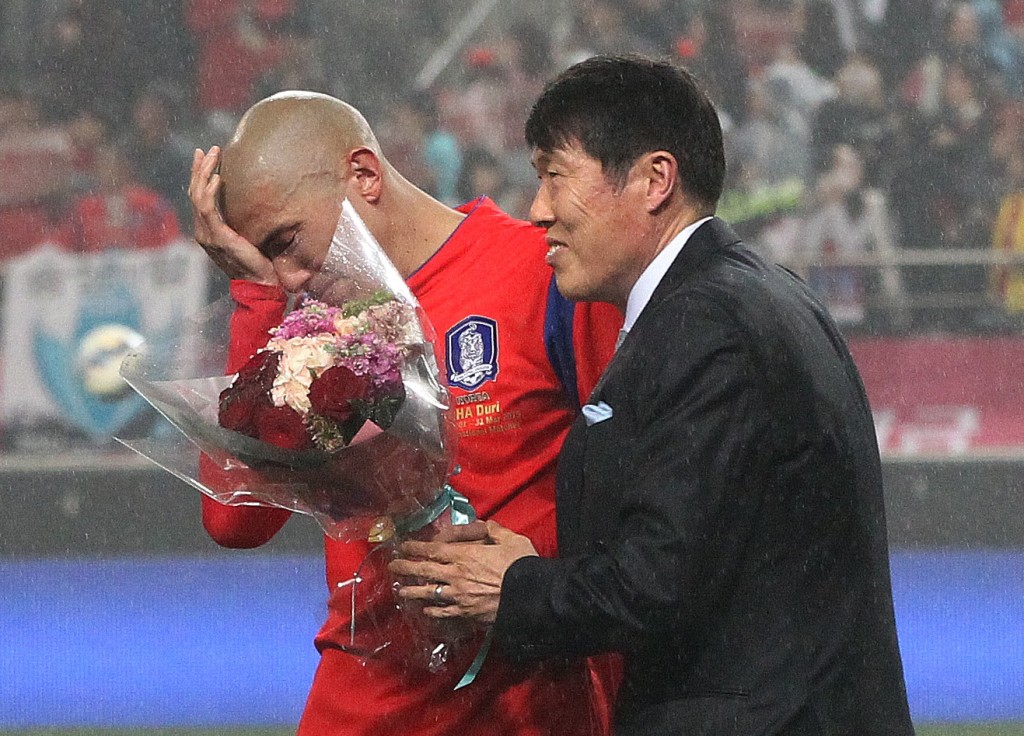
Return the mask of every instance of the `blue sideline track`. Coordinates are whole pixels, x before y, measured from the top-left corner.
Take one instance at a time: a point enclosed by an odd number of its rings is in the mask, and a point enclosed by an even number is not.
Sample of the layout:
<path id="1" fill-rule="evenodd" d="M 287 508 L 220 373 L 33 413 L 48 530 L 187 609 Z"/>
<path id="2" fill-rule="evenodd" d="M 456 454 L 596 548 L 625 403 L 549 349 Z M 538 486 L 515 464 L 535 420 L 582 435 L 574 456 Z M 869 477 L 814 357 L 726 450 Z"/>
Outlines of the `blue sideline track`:
<path id="1" fill-rule="evenodd" d="M 321 557 L 227 553 L 214 558 L 0 560 L 0 728 L 69 727 L 215 727 L 235 725 L 288 725 L 297 722 L 317 659 L 311 640 L 323 617 L 325 597 Z M 913 714 L 916 721 L 1024 721 L 1024 551 L 895 551 L 892 562 L 898 623 Z"/>

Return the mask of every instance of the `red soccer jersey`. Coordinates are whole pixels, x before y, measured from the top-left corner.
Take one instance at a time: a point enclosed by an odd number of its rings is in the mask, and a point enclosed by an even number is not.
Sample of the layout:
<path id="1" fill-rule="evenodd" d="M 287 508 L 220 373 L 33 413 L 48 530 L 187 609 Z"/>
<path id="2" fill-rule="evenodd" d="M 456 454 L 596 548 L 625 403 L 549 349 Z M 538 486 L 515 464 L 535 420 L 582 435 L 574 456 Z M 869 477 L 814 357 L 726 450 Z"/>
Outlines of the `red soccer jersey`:
<path id="1" fill-rule="evenodd" d="M 118 196 L 86 195 L 76 202 L 61 235 L 62 242 L 72 249 L 81 252 L 95 252 L 111 248 L 146 249 L 162 247 L 180 238 L 179 222 L 172 206 L 159 194 L 143 186 L 131 186 Z"/>
<path id="2" fill-rule="evenodd" d="M 555 291 L 542 230 L 507 216 L 484 197 L 461 208 L 469 214 L 444 244 L 408 281 L 437 333 L 438 364 L 450 387 L 459 435 L 457 457 L 461 470 L 451 484 L 470 499 L 479 515 L 530 537 L 541 555 L 555 555 L 555 468 L 559 449 L 581 401 L 585 399 L 610 356 L 622 317 L 610 305 L 570 304 Z M 315 641 L 322 655 L 299 734 L 481 734 L 566 735 L 602 733 L 607 726 L 607 706 L 600 695 L 595 699 L 589 672 L 582 661 L 513 667 L 492 650 L 473 684 L 453 693 L 454 686 L 472 662 L 474 647 L 466 648 L 438 675 L 385 659 L 364 662 L 339 648 L 349 634 L 351 597 L 345 586 L 370 548 L 366 543 L 325 541 L 329 615 Z M 232 323 L 231 371 L 265 343 L 267 330 L 281 320 L 284 295 L 266 287 L 236 282 L 231 287 L 239 306 Z M 204 497 L 204 521 L 214 538 L 242 546 L 261 544 L 275 532 L 288 514 L 279 510 L 221 506 Z M 357 611 L 357 626 L 365 623 Z"/>

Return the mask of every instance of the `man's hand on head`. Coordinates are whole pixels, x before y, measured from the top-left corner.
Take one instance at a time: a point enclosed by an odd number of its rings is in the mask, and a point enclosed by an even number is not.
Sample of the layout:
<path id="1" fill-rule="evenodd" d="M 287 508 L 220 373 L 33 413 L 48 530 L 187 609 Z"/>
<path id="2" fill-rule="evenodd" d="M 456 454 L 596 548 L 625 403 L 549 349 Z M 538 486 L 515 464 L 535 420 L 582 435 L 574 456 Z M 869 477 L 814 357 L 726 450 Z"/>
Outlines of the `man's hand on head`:
<path id="1" fill-rule="evenodd" d="M 221 152 L 219 147 L 214 146 L 206 154 L 199 148 L 194 152 L 188 193 L 192 205 L 194 226 L 194 237 L 218 267 L 230 278 L 271 285 L 276 285 L 278 281 L 271 261 L 252 244 L 229 226 L 224 220 L 218 204 L 218 194 L 222 181 L 217 169 Z"/>
<path id="2" fill-rule="evenodd" d="M 530 539 L 491 522 L 480 522 L 464 527 L 453 527 L 446 542 L 429 542 L 407 541 L 399 547 L 400 558 L 390 563 L 390 571 L 406 583 L 398 591 L 402 598 L 423 603 L 425 616 L 441 619 L 462 618 L 483 625 L 492 624 L 496 617 L 504 574 L 514 562 L 524 557 L 538 555 Z M 487 537 L 479 544 L 484 529 Z"/>

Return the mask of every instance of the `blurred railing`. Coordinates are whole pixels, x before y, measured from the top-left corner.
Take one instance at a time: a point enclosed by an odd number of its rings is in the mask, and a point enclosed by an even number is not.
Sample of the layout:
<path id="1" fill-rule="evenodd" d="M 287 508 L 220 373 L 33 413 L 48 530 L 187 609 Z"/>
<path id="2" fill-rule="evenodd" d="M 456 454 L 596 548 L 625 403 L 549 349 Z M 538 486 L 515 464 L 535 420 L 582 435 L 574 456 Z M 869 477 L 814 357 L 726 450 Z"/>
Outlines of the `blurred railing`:
<path id="1" fill-rule="evenodd" d="M 799 268 L 841 266 L 882 269 L 888 267 L 923 266 L 1024 266 L 1024 252 L 1017 252 L 960 248 L 927 249 L 917 248 L 897 248 L 889 252 L 877 251 L 853 254 L 837 255 L 826 260 L 819 257 L 805 257 L 793 256 L 785 259 L 785 265 L 795 269 Z"/>
<path id="2" fill-rule="evenodd" d="M 913 292 L 904 284 L 904 270 L 910 268 L 930 268 L 943 269 L 985 267 L 1024 267 L 1024 252 L 999 251 L 992 249 L 955 248 L 931 249 L 893 247 L 859 253 L 836 254 L 823 258 L 819 256 L 788 256 L 779 262 L 803 276 L 812 269 L 850 268 L 878 274 L 878 288 L 877 293 L 866 295 L 865 299 L 875 308 L 888 314 L 891 325 L 907 327 L 911 311 L 988 308 L 999 311 L 1002 307 L 998 295 L 991 290 Z"/>
<path id="3" fill-rule="evenodd" d="M 1000 268 L 1024 268 L 1024 253 L 993 248 L 987 243 L 977 247 L 955 247 L 913 248 L 902 246 L 894 229 L 887 195 L 877 188 L 862 191 L 863 212 L 855 224 L 848 225 L 858 231 L 859 247 L 833 250 L 823 254 L 824 246 L 806 242 L 806 225 L 821 212 L 815 210 L 814 196 L 797 183 L 753 192 L 745 198 L 741 195 L 727 200 L 726 219 L 732 214 L 766 223 L 786 219 L 797 224 L 779 242 L 764 242 L 768 257 L 805 277 L 815 272 L 851 270 L 872 278 L 872 289 L 864 294 L 864 300 L 876 310 L 886 314 L 888 325 L 899 330 L 918 327 L 910 315 L 932 310 L 987 309 L 994 313 L 1003 311 L 1001 297 L 993 286 L 993 270 Z M 748 233 L 744 239 L 760 242 L 758 235 Z M 927 277 L 933 269 L 937 278 Z"/>
<path id="4" fill-rule="evenodd" d="M 435 82 L 438 77 L 456 57 L 488 17 L 497 4 L 499 0 L 478 0 L 456 27 L 430 57 L 416 78 L 415 85 L 418 89 L 427 89 Z"/>

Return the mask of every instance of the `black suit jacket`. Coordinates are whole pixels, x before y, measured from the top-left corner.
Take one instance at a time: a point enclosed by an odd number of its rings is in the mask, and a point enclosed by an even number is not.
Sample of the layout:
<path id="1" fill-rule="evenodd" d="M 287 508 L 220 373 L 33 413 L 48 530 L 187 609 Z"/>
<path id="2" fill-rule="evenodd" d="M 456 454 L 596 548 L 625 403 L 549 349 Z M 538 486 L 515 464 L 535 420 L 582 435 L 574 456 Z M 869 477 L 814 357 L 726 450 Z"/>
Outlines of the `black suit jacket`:
<path id="1" fill-rule="evenodd" d="M 616 710 L 618 734 L 758 734 L 875 736 L 912 734 L 893 615 L 880 466 L 871 413 L 857 370 L 833 321 L 800 280 L 745 248 L 728 226 L 716 218 L 697 229 L 665 276 L 589 399 L 607 417 L 593 423 L 581 416 L 568 436 L 560 459 L 558 489 L 559 559 L 526 558 L 512 565 L 505 578 L 494 632 L 505 654 L 517 660 L 615 651 L 625 654 L 625 677 Z"/>

